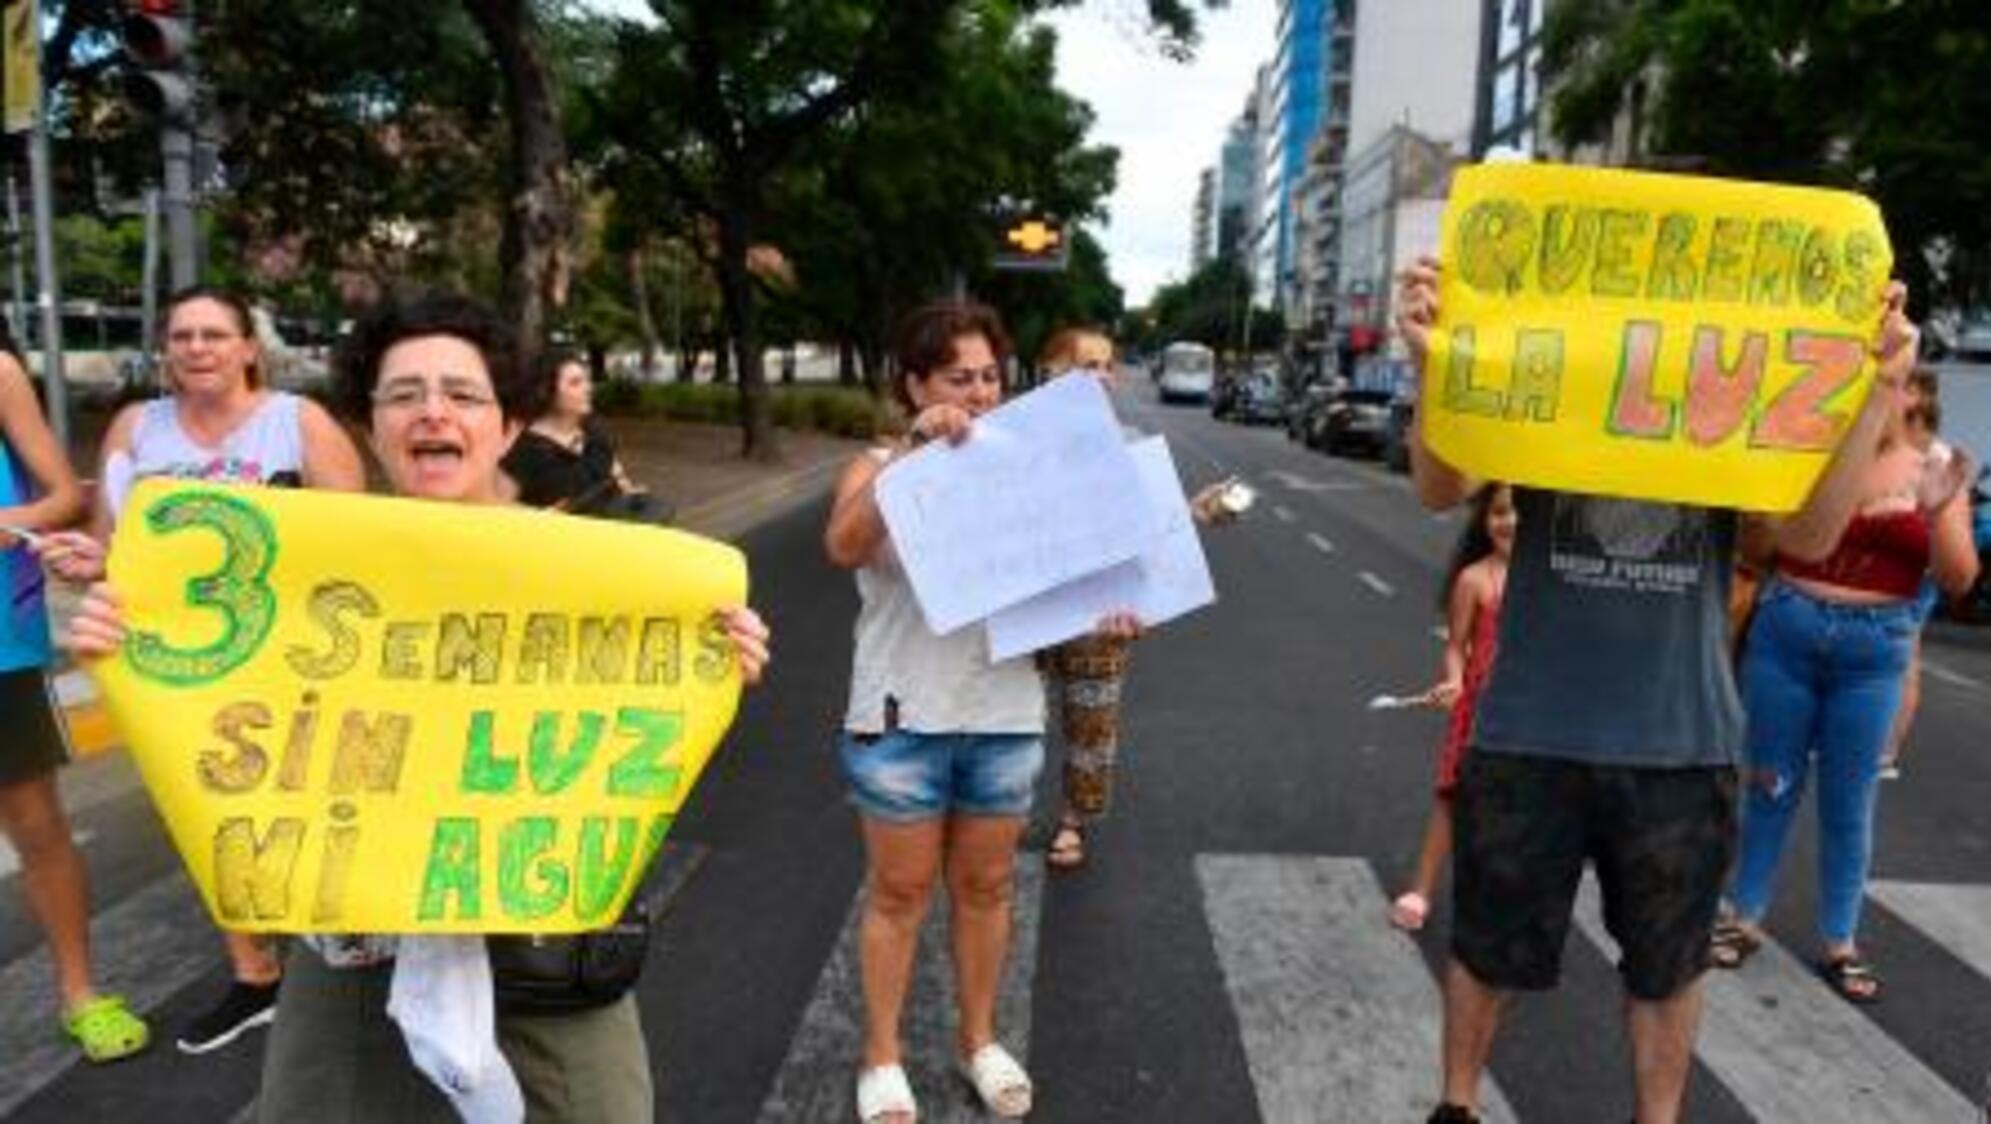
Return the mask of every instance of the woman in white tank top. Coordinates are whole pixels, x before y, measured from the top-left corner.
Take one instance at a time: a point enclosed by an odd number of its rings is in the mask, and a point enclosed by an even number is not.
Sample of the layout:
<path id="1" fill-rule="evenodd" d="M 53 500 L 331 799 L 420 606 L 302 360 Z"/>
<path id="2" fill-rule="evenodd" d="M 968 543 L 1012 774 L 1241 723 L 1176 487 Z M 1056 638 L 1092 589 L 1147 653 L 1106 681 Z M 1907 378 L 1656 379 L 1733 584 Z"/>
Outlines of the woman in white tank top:
<path id="1" fill-rule="evenodd" d="M 857 1115 L 868 1124 L 909 1124 L 918 1110 L 900 1058 L 899 1025 L 922 921 L 935 885 L 944 874 L 949 898 L 958 1004 L 957 1057 L 963 1073 L 992 1114 L 1012 1119 L 1030 1111 L 1033 1089 L 1026 1071 L 996 1040 L 995 993 L 1007 952 L 1015 856 L 1043 761 L 1044 691 L 1029 657 L 990 663 L 983 625 L 971 625 L 941 637 L 927 629 L 876 503 L 873 484 L 891 461 L 926 439 L 967 440 L 977 418 L 1001 402 L 1007 341 L 992 309 L 965 302 L 945 302 L 917 310 L 901 325 L 895 389 L 913 419 L 910 439 L 869 451 L 851 463 L 839 483 L 824 543 L 832 563 L 854 571 L 860 596 L 850 698 L 838 751 L 852 801 L 859 810 L 867 857 L 867 883 L 860 944 L 867 1033 L 856 1089 Z"/>
<path id="2" fill-rule="evenodd" d="M 127 494 L 139 479 L 162 476 L 242 484 L 299 486 L 347 491 L 363 491 L 366 477 L 355 446 L 326 410 L 309 400 L 267 387 L 261 371 L 261 352 L 249 307 L 237 294 L 198 286 L 170 297 L 162 318 L 167 396 L 126 406 L 113 421 L 103 441 L 96 501 L 89 533 L 65 532 L 51 537 L 43 551 L 44 564 L 59 577 L 81 584 L 102 579 L 107 544 Z M 223 933 L 235 979 L 214 1007 L 192 1020 L 177 1037 L 183 1052 L 200 1053 L 226 1045 L 244 1030 L 268 1021 L 281 971 L 277 957 L 252 935 Z"/>

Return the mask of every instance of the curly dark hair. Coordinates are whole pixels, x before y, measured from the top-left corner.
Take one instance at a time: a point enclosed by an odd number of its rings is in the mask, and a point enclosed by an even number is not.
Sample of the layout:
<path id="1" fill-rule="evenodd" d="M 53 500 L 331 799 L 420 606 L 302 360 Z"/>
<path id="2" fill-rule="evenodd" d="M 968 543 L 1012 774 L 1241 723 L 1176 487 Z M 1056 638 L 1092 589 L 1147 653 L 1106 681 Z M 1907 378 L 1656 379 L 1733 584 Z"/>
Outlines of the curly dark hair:
<path id="1" fill-rule="evenodd" d="M 454 337 L 475 348 L 483 359 L 505 420 L 523 424 L 532 420 L 540 398 L 540 382 L 521 359 L 516 332 L 488 304 L 456 293 L 436 293 L 386 299 L 365 314 L 339 344 L 334 364 L 332 403 L 341 414 L 361 426 L 370 428 L 374 391 L 378 383 L 382 359 L 396 344 L 433 335 Z"/>
<path id="2" fill-rule="evenodd" d="M 1005 364 L 1011 353 L 1011 344 L 995 309 L 974 301 L 950 299 L 932 302 L 915 309 L 900 320 L 894 350 L 898 373 L 892 387 L 901 407 L 911 413 L 916 411 L 906 387 L 907 379 L 923 380 L 956 358 L 956 340 L 979 334 L 988 344 L 999 364 Z"/>
<path id="3" fill-rule="evenodd" d="M 560 374 L 568 365 L 577 365 L 593 374 L 585 359 L 579 352 L 563 347 L 550 347 L 540 353 L 532 365 L 535 394 L 527 417 L 535 420 L 549 414 L 557 397 Z"/>

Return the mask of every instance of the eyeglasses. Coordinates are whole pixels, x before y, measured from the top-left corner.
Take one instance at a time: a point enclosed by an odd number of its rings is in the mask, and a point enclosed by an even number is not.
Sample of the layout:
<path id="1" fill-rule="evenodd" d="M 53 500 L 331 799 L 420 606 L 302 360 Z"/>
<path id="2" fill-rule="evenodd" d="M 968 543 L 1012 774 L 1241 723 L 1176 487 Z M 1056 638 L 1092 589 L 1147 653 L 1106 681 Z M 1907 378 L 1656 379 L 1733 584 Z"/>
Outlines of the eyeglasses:
<path id="1" fill-rule="evenodd" d="M 376 408 L 397 411 L 418 410 L 434 398 L 461 412 L 472 412 L 496 405 L 496 397 L 490 389 L 470 380 L 446 378 L 435 384 L 418 379 L 400 379 L 381 385 L 372 392 L 371 399 Z"/>

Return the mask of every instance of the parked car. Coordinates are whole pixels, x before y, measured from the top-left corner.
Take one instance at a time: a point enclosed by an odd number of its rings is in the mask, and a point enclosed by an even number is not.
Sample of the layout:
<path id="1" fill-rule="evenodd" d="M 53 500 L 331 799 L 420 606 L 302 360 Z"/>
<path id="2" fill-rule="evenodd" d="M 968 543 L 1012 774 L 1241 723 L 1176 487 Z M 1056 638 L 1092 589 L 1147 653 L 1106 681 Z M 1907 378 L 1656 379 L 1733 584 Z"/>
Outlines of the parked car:
<path id="1" fill-rule="evenodd" d="M 1319 447 L 1331 454 L 1340 455 L 1356 448 L 1373 455 L 1381 455 L 1386 447 L 1394 392 L 1387 390 L 1350 387 L 1343 390 L 1327 405 L 1320 430 Z"/>
<path id="2" fill-rule="evenodd" d="M 1285 420 L 1287 408 L 1286 394 L 1275 374 L 1268 370 L 1261 370 L 1242 380 L 1235 394 L 1230 413 L 1237 420 L 1250 425 L 1279 425 Z"/>
<path id="3" fill-rule="evenodd" d="M 1956 357 L 1969 361 L 1980 362 L 1991 361 L 1991 310 L 1978 310 L 1963 317 L 1958 325 L 1953 351 Z"/>
<path id="4" fill-rule="evenodd" d="M 1209 400 L 1214 384 L 1215 360 L 1213 351 L 1207 346 L 1189 342 L 1178 342 L 1167 345 L 1162 351 L 1157 377 L 1160 400 L 1165 404 L 1178 402 L 1205 403 Z"/>

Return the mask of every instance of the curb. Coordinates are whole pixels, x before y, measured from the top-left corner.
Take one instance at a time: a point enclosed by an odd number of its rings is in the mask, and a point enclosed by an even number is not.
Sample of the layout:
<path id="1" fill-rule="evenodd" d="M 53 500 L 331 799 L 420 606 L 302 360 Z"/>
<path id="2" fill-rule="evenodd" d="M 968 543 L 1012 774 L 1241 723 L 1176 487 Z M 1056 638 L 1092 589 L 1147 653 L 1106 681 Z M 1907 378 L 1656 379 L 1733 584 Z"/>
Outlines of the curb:
<path id="1" fill-rule="evenodd" d="M 841 454 L 770 479 L 715 496 L 681 511 L 676 527 L 708 537 L 730 541 L 819 497 L 850 457 Z M 67 729 L 72 756 L 79 760 L 100 756 L 121 747 L 121 740 L 102 703 L 93 680 L 85 672 L 71 665 L 50 675 L 50 683 Z"/>

